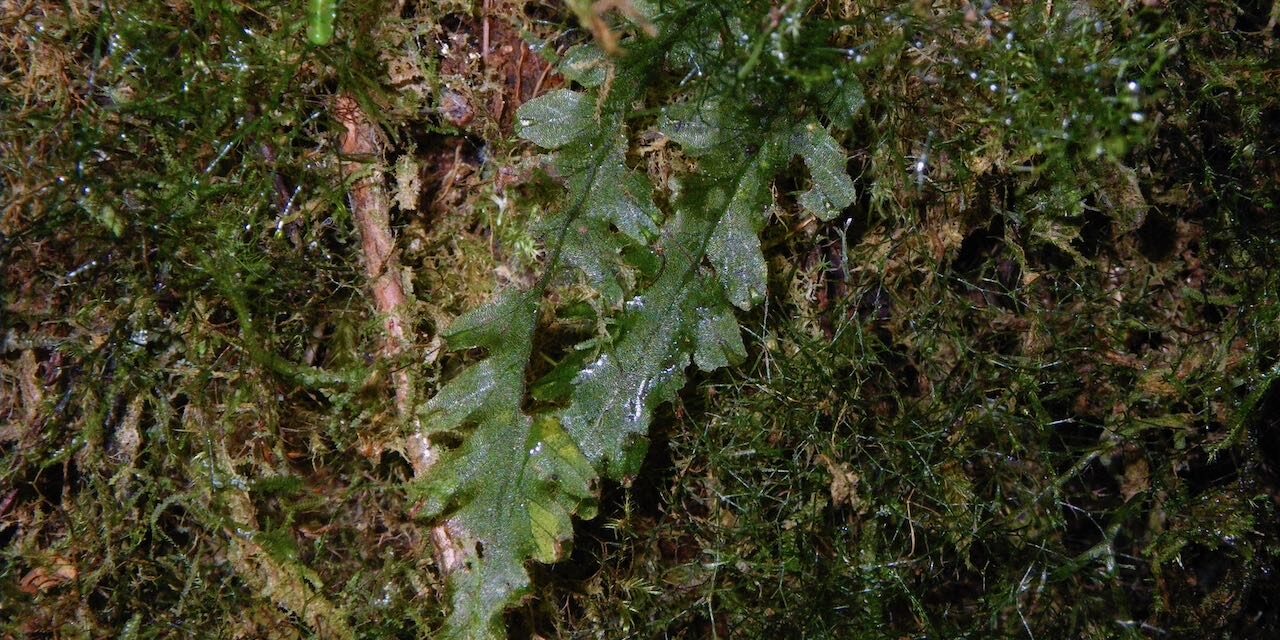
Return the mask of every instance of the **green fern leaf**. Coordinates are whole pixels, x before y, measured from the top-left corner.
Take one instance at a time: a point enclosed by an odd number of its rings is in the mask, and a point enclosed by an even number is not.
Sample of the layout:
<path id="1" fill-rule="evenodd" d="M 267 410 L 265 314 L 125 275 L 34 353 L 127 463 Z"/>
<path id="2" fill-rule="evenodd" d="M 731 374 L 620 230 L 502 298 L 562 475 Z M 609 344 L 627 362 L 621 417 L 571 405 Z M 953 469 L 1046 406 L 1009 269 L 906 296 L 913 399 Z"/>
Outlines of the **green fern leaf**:
<path id="1" fill-rule="evenodd" d="M 561 147 L 584 135 L 593 124 L 596 105 L 594 96 L 561 88 L 521 105 L 517 112 L 520 136 L 544 148 L 552 149 Z"/>
<path id="2" fill-rule="evenodd" d="M 706 199 L 697 206 L 720 213 L 706 247 L 707 258 L 718 274 L 726 295 L 733 304 L 746 311 L 763 297 L 766 290 L 767 268 L 758 236 L 765 223 L 767 210 L 774 205 L 769 181 L 786 162 L 790 142 L 780 135 L 765 135 L 759 148 L 752 153 L 726 139 L 734 132 L 750 131 L 757 128 L 742 114 L 714 102 L 705 102 L 696 107 L 686 104 L 668 108 L 660 124 L 660 131 L 681 145 L 686 154 L 702 158 L 702 177 L 690 187 Z M 728 192 L 721 185 L 730 185 Z"/>
<path id="3" fill-rule="evenodd" d="M 687 240 L 696 237 L 706 238 L 710 231 L 704 221 L 677 216 L 664 230 L 666 263 L 655 283 L 644 294 L 628 302 L 629 310 L 620 321 L 625 333 L 579 373 L 575 380 L 572 401 L 564 416 L 565 429 L 592 463 L 598 467 L 606 467 L 614 477 L 634 475 L 642 456 L 642 447 L 653 410 L 664 401 L 671 400 L 684 383 L 684 370 L 688 364 L 690 340 L 688 321 L 695 308 L 694 293 L 707 290 L 708 284 L 699 272 L 698 261 L 703 251 Z"/>
<path id="4" fill-rule="evenodd" d="M 847 159 L 844 151 L 828 131 L 814 120 L 797 126 L 790 138 L 793 153 L 803 159 L 811 174 L 813 186 L 799 197 L 799 203 L 808 211 L 825 222 L 834 218 L 854 201 L 856 194 L 852 180 L 846 170 Z"/>
<path id="5" fill-rule="evenodd" d="M 721 164 L 729 170 L 720 172 L 726 175 L 710 181 L 714 184 L 730 184 L 732 190 L 727 193 L 718 188 L 707 189 L 707 201 L 701 205 L 721 212 L 708 243 L 708 259 L 719 275 L 728 300 L 745 311 L 762 299 L 766 293 L 767 268 L 758 235 L 765 224 L 767 211 L 774 205 L 771 182 L 776 172 L 785 164 L 786 158 L 779 136 L 767 137 L 753 157 L 728 158 Z"/>
<path id="6" fill-rule="evenodd" d="M 601 85 L 606 81 L 610 64 L 604 52 L 597 46 L 593 44 L 580 44 L 569 48 L 559 66 L 562 74 L 568 79 L 588 88 L 594 88 Z"/>
<path id="7" fill-rule="evenodd" d="M 537 305 L 533 295 L 509 294 L 455 322 L 445 337 L 453 349 L 484 348 L 490 357 L 451 380 L 426 406 L 423 416 L 430 432 L 452 431 L 466 434 L 461 447 L 445 455 L 432 469 L 430 480 L 417 488 L 427 519 L 440 520 L 461 543 L 466 565 L 449 575 L 452 609 L 446 624 L 446 635 L 458 638 L 503 637 L 502 612 L 529 590 L 529 578 L 524 564 L 530 558 L 549 563 L 560 558 L 572 533 L 572 514 L 594 517 L 594 471 L 552 415 L 533 420 L 519 409 L 524 396 L 524 370 L 529 358 Z"/>
<path id="8" fill-rule="evenodd" d="M 702 370 L 708 372 L 744 361 L 747 355 L 745 347 L 742 341 L 738 322 L 731 309 L 719 306 L 697 308 L 696 343 L 693 362 Z"/>
<path id="9" fill-rule="evenodd" d="M 848 130 L 853 124 L 854 120 L 866 105 L 865 93 L 861 83 L 856 76 L 849 73 L 835 73 L 820 97 L 824 113 L 835 127 Z"/>
<path id="10" fill-rule="evenodd" d="M 671 399 L 684 383 L 684 371 L 692 360 L 705 370 L 740 361 L 746 353 L 726 295 L 742 294 L 742 306 L 750 306 L 753 297 L 764 294 L 763 260 L 755 232 L 741 238 L 747 245 L 740 251 L 721 244 L 716 254 L 716 237 L 732 237 L 734 233 L 719 231 L 742 223 L 756 224 L 769 197 L 769 181 L 777 154 L 768 149 L 739 166 L 739 173 L 730 180 L 695 181 L 673 217 L 663 229 L 658 249 L 665 262 L 654 284 L 628 303 L 629 310 L 619 322 L 624 332 L 577 376 L 570 406 L 564 413 L 564 427 L 592 463 L 618 479 L 636 473 L 653 410 Z M 707 271 L 701 264 L 707 259 L 715 268 Z M 757 273 L 751 266 L 756 259 L 762 267 Z M 726 264 L 732 272 L 720 273 Z"/>
<path id="11" fill-rule="evenodd" d="M 664 109 L 659 124 L 659 131 L 668 138 L 679 144 L 686 155 L 696 157 L 704 155 L 715 149 L 724 130 L 721 108 L 718 102 L 712 98 L 675 104 Z"/>
<path id="12" fill-rule="evenodd" d="M 566 180 L 570 201 L 564 212 L 549 219 L 544 226 L 550 243 L 567 263 L 580 270 L 611 303 L 621 302 L 623 294 L 618 275 L 622 244 L 611 231 L 616 228 L 632 243 L 645 246 L 656 236 L 658 212 L 653 200 L 651 184 L 645 176 L 627 168 L 625 164 L 626 139 L 622 136 L 620 113 L 607 118 L 607 124 L 595 121 L 596 102 L 591 96 L 561 89 L 521 105 L 517 115 L 521 124 L 520 135 L 544 148 L 560 151 L 555 156 L 555 168 Z"/>

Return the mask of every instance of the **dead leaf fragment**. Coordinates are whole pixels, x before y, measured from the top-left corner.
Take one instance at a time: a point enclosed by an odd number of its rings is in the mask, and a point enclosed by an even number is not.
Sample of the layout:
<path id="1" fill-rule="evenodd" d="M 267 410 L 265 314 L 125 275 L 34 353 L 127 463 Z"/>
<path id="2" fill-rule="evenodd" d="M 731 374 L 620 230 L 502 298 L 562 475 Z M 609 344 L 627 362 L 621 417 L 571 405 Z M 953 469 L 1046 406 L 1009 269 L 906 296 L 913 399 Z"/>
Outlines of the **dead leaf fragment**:
<path id="1" fill-rule="evenodd" d="M 419 197 L 422 187 L 421 183 L 420 168 L 415 159 L 409 154 L 405 154 L 398 159 L 395 166 L 395 177 L 397 188 L 395 199 L 400 210 L 404 212 L 413 212 L 417 210 Z"/>
<path id="2" fill-rule="evenodd" d="M 28 417 L 32 418 L 37 412 L 40 402 L 44 399 L 39 380 L 39 367 L 33 351 L 28 349 L 22 352 L 18 364 L 19 381 L 23 402 L 27 409 Z"/>
<path id="3" fill-rule="evenodd" d="M 20 590 L 28 594 L 42 593 L 73 581 L 78 577 L 78 570 L 69 560 L 56 555 L 49 567 L 36 567 L 23 576 L 19 584 Z"/>
<path id="4" fill-rule="evenodd" d="M 837 463 L 825 455 L 819 454 L 818 458 L 827 468 L 832 477 L 830 489 L 832 504 L 836 506 L 844 504 L 856 510 L 863 506 L 863 500 L 856 494 L 860 478 L 851 468 L 848 463 Z"/>
<path id="5" fill-rule="evenodd" d="M 457 127 L 465 127 L 473 121 L 475 113 L 470 103 L 461 93 L 446 89 L 442 96 L 440 111 L 444 119 L 449 123 Z"/>
<path id="6" fill-rule="evenodd" d="M 1138 458 L 1126 465 L 1123 478 L 1121 482 L 1120 491 L 1125 502 L 1129 501 L 1135 496 L 1147 490 L 1150 486 L 1150 471 L 1149 464 L 1145 458 Z"/>

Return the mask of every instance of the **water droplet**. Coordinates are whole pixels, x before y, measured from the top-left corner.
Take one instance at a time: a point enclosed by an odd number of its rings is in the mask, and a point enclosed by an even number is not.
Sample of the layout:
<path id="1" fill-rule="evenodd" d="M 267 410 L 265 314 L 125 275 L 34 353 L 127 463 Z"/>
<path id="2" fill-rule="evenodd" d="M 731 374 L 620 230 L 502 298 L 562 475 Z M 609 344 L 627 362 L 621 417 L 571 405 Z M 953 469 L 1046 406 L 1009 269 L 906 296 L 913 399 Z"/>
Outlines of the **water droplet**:
<path id="1" fill-rule="evenodd" d="M 988 87 L 990 91 L 994 93 L 999 91 L 999 85 L 995 83 L 991 83 Z"/>
<path id="2" fill-rule="evenodd" d="M 533 121 L 530 119 L 520 119 L 519 124 L 523 127 L 528 127 L 532 125 Z"/>
<path id="3" fill-rule="evenodd" d="M 542 451 L 543 445 L 544 444 L 540 441 L 535 444 L 536 445 L 529 450 L 529 455 L 534 456 L 539 455 Z"/>
<path id="4" fill-rule="evenodd" d="M 608 354 L 600 356 L 597 360 L 580 371 L 574 379 L 575 384 L 584 382 L 590 380 L 598 375 L 602 370 L 608 366 L 610 360 Z"/>
<path id="5" fill-rule="evenodd" d="M 1138 93 L 1141 88 L 1139 83 L 1135 81 L 1129 81 L 1126 86 L 1129 91 L 1133 93 Z"/>
<path id="6" fill-rule="evenodd" d="M 385 609 L 391 606 L 393 598 L 390 584 L 384 585 L 383 593 L 381 597 L 374 601 L 374 605 L 376 608 Z"/>
<path id="7" fill-rule="evenodd" d="M 1146 120 L 1145 114 L 1139 111 L 1135 111 L 1130 114 L 1130 119 L 1135 123 L 1142 123 Z"/>
<path id="8" fill-rule="evenodd" d="M 96 259 L 83 264 L 70 272 L 66 275 L 66 279 L 73 280 L 97 265 Z"/>
<path id="9" fill-rule="evenodd" d="M 854 62 L 857 64 L 861 64 L 866 61 L 865 60 L 865 56 L 861 54 L 857 54 L 854 58 Z"/>
<path id="10" fill-rule="evenodd" d="M 979 76 L 978 72 L 975 70 L 970 70 L 968 73 L 969 78 L 974 81 L 978 80 Z"/>

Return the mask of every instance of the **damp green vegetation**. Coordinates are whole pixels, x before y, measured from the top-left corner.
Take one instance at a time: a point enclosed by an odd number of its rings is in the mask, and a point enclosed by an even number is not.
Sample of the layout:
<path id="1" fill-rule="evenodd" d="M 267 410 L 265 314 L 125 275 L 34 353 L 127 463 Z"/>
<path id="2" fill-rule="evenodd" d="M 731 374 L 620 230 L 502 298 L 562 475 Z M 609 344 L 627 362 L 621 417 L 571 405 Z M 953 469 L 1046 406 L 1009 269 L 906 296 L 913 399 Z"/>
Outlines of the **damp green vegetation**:
<path id="1" fill-rule="evenodd" d="M 546 1 L 0 1 L 0 637 L 643 638 L 1257 638 L 1280 631 L 1280 259 L 1280 65 L 1276 64 L 1280 3 L 1234 2 Z M 407 349 L 390 350 L 359 230 L 360 183 L 385 187 L 407 305 Z M 350 121 L 338 105 L 356 104 L 377 129 L 378 158 L 342 155 Z"/>

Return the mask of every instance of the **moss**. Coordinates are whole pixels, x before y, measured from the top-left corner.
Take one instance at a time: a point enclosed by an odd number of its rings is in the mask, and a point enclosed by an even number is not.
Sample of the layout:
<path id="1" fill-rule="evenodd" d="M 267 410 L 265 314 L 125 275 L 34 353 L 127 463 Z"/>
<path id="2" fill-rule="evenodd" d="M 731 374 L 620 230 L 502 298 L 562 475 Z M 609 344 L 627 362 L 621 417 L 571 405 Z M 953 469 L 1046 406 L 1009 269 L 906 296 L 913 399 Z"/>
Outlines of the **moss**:
<path id="1" fill-rule="evenodd" d="M 387 363 L 378 359 L 381 325 L 367 297 L 337 152 L 341 127 L 329 111 L 333 95 L 352 94 L 385 132 L 387 155 L 372 164 L 405 189 L 392 218 L 420 319 L 412 358 L 424 398 L 475 354 L 443 355 L 433 335 L 503 285 L 535 282 L 548 256 L 538 228 L 564 205 L 556 179 L 514 136 L 519 105 L 557 88 L 625 90 L 586 58 L 582 74 L 564 78 L 549 65 L 607 39 L 666 55 L 635 66 L 622 163 L 657 184 L 655 206 L 666 212 L 690 202 L 688 175 L 717 168 L 660 133 L 664 106 L 731 103 L 754 125 L 816 118 L 848 153 L 855 200 L 828 223 L 809 219 L 800 207 L 812 181 L 802 160 L 780 169 L 764 239 L 768 302 L 743 316 L 748 364 L 696 378 L 656 420 L 646 460 L 629 487 L 605 484 L 600 518 L 580 525 L 569 562 L 534 569 L 538 595 L 508 617 L 513 635 L 662 637 L 901 637 L 905 636 L 1256 637 L 1275 632 L 1276 361 L 1280 286 L 1275 273 L 1278 113 L 1270 3 L 1049 3 L 623 2 L 603 15 L 550 3 L 341 2 L 332 44 L 308 45 L 302 3 L 143 2 L 29 2 L 0 19 L 0 191 L 0 592 L 2 633 L 18 636 L 240 637 L 429 636 L 443 625 L 445 593 L 396 442 L 410 427 L 392 416 Z M 617 332 L 598 290 L 570 285 L 543 315 L 530 377 L 548 370 L 588 334 Z M 629 291 L 659 277 L 663 262 L 632 246 L 620 282 Z M 747 156 L 759 150 L 749 127 L 720 141 Z M 645 24 L 677 25 L 650 42 Z"/>

